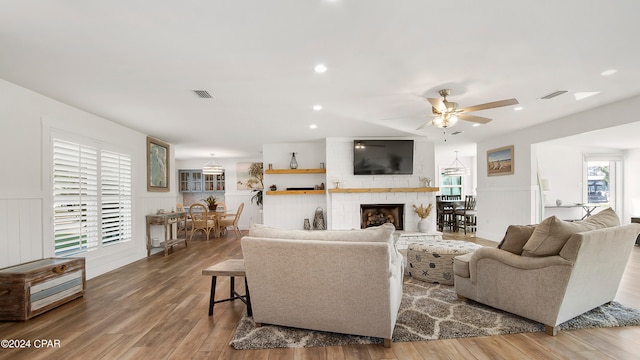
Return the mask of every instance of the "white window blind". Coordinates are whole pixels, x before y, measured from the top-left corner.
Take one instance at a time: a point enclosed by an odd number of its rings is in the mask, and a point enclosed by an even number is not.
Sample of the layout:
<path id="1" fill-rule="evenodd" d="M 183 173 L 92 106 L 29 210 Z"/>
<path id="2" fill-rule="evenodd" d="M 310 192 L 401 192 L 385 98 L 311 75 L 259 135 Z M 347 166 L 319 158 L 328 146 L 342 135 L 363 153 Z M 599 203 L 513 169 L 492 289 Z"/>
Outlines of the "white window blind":
<path id="1" fill-rule="evenodd" d="M 101 155 L 101 193 L 102 243 L 107 244 L 111 243 L 131 240 L 132 230 L 131 211 L 132 207 L 131 200 L 131 157 L 127 155 L 102 150 Z"/>
<path id="2" fill-rule="evenodd" d="M 96 247 L 98 240 L 98 193 L 97 170 L 97 149 L 92 147 L 82 145 L 64 141 L 59 139 L 53 139 L 53 201 L 54 251 L 56 255 L 77 253 Z"/>
<path id="3" fill-rule="evenodd" d="M 54 255 L 69 255 L 98 248 L 103 245 L 112 244 L 132 240 L 132 201 L 131 156 L 101 149 L 97 147 L 80 144 L 59 139 L 53 139 L 53 201 Z"/>

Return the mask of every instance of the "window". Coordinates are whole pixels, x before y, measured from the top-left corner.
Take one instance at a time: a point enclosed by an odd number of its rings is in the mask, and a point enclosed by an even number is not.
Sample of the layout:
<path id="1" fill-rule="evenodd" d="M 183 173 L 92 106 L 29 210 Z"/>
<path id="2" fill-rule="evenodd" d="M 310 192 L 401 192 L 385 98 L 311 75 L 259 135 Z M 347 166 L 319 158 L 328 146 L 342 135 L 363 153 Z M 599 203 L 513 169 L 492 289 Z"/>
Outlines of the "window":
<path id="1" fill-rule="evenodd" d="M 601 204 L 610 206 L 617 212 L 621 212 L 622 195 L 622 171 L 623 155 L 613 153 L 611 154 L 585 154 L 584 159 L 584 184 L 583 189 L 584 193 L 583 198 L 588 204 Z"/>
<path id="2" fill-rule="evenodd" d="M 462 175 L 449 175 L 441 174 L 441 180 L 440 191 L 441 195 L 458 195 L 462 196 Z"/>
<path id="3" fill-rule="evenodd" d="M 104 245 L 131 240 L 132 235 L 131 206 L 132 199 L 131 190 L 131 156 L 98 149 L 98 147 L 76 143 L 55 138 L 52 142 L 53 166 L 53 209 L 54 255 L 69 255 L 96 249 Z"/>

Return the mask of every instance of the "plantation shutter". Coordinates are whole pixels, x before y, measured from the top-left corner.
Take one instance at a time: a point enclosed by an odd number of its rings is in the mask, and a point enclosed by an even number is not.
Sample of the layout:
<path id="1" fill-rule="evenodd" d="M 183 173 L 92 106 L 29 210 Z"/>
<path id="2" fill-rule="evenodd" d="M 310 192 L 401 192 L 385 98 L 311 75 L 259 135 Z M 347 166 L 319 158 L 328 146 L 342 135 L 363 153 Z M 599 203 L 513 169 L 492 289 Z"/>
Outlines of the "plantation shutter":
<path id="1" fill-rule="evenodd" d="M 97 169 L 97 148 L 73 143 L 53 138 L 53 216 L 54 238 L 54 255 L 66 255 L 88 250 L 97 246 L 98 242 L 98 192 Z"/>
<path id="2" fill-rule="evenodd" d="M 101 198 L 102 244 L 108 244 L 131 240 L 132 233 L 131 174 L 131 157 L 127 155 L 103 150 L 101 153 Z"/>

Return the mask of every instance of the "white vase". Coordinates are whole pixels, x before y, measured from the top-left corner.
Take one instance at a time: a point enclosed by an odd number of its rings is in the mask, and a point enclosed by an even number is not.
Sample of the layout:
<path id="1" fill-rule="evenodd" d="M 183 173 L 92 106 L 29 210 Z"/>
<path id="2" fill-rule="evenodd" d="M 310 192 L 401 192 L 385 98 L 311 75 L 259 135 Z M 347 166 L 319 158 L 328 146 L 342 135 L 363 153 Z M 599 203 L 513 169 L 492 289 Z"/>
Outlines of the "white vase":
<path id="1" fill-rule="evenodd" d="M 422 233 L 426 233 L 430 232 L 430 221 L 426 218 L 421 218 L 418 223 L 418 231 Z"/>

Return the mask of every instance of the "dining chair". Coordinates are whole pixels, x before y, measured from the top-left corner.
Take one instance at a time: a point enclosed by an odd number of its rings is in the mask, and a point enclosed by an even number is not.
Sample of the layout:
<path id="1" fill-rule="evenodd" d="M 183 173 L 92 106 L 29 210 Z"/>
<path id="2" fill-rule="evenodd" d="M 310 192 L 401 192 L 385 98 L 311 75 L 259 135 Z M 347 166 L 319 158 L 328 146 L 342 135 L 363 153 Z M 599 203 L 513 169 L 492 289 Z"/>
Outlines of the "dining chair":
<path id="1" fill-rule="evenodd" d="M 214 230 L 216 223 L 216 219 L 209 219 L 208 208 L 204 204 L 195 203 L 190 206 L 189 210 L 189 214 L 191 222 L 191 231 L 190 240 L 192 240 L 193 235 L 200 229 L 206 236 L 206 238 L 208 241 L 211 230 Z"/>
<path id="2" fill-rule="evenodd" d="M 465 203 L 463 208 L 457 209 L 455 211 L 455 216 L 456 232 L 461 228 L 465 229 L 464 230 L 464 234 L 467 235 L 467 228 L 471 228 L 471 231 L 475 231 L 476 225 L 476 197 L 471 195 L 465 195 Z"/>
<path id="3" fill-rule="evenodd" d="M 438 221 L 438 230 L 443 231 L 445 226 L 451 229 L 455 229 L 455 213 L 454 215 L 455 207 L 446 201 L 451 201 L 451 195 L 442 195 L 440 196 L 436 196 L 436 206 Z"/>
<path id="4" fill-rule="evenodd" d="M 217 222 L 218 229 L 218 233 L 222 233 L 228 227 L 232 227 L 238 240 L 241 236 L 241 233 L 238 227 L 238 222 L 244 207 L 244 201 L 238 207 L 237 213 L 233 214 L 227 214 L 223 216 L 218 217 L 218 224 Z"/>

